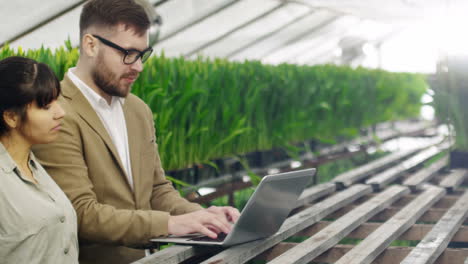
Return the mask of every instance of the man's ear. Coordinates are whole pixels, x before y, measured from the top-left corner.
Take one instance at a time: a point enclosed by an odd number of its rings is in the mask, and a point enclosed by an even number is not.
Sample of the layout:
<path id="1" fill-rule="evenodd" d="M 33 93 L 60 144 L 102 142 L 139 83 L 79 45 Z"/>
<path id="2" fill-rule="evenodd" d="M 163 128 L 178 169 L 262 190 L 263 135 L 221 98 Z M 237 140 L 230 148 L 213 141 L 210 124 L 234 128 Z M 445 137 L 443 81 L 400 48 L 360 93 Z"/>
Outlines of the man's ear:
<path id="1" fill-rule="evenodd" d="M 89 57 L 94 57 L 97 55 L 98 51 L 98 45 L 97 42 L 99 41 L 90 34 L 85 34 L 82 39 L 81 45 L 82 49 L 83 52 Z"/>
<path id="2" fill-rule="evenodd" d="M 17 128 L 19 124 L 19 118 L 18 114 L 13 111 L 4 111 L 3 114 L 2 118 L 3 118 L 7 126 L 13 129 Z"/>

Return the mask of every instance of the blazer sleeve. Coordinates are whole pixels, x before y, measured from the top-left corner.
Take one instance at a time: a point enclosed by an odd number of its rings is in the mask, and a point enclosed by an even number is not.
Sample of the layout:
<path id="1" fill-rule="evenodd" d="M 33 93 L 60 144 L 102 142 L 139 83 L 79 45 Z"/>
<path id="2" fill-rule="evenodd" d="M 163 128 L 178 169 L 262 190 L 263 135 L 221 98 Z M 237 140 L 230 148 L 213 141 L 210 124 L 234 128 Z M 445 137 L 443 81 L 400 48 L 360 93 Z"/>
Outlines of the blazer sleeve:
<path id="1" fill-rule="evenodd" d="M 154 142 L 155 162 L 156 166 L 154 172 L 153 187 L 151 199 L 151 205 L 153 210 L 157 210 L 170 212 L 171 215 L 178 215 L 187 213 L 195 211 L 202 209 L 201 206 L 195 203 L 188 202 L 186 199 L 181 197 L 178 191 L 174 189 L 171 182 L 166 179 L 164 171 L 162 167 L 155 135 L 155 127 L 152 113 L 149 107 L 146 106 L 148 114 L 148 119 L 150 123 L 151 121 L 152 134 L 155 138 Z"/>
<path id="2" fill-rule="evenodd" d="M 142 244 L 155 237 L 168 235 L 167 226 L 169 213 L 164 211 L 119 209 L 113 206 L 99 202 L 94 189 L 83 154 L 83 144 L 77 119 L 77 114 L 73 113 L 73 109 L 65 107 L 66 101 L 63 105 L 67 114 L 63 120 L 61 132 L 59 138 L 52 143 L 43 145 L 36 145 L 33 150 L 36 156 L 52 177 L 70 199 L 77 213 L 79 233 L 81 242 L 85 241 L 129 246 Z M 164 193 L 167 187 L 160 187 L 167 185 L 158 173 L 158 183 L 155 183 L 155 191 L 163 190 L 163 194 L 154 195 L 157 197 L 174 194 Z M 165 205 L 158 208 L 169 207 Z"/>

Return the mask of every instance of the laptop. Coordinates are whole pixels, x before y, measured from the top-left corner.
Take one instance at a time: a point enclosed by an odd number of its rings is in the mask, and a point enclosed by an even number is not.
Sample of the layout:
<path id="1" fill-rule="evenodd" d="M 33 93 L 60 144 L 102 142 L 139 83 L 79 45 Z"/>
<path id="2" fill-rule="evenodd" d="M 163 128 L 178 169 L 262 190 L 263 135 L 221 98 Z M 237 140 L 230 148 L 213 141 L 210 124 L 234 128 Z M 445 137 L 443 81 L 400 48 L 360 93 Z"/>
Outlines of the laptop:
<path id="1" fill-rule="evenodd" d="M 289 214 L 295 206 L 299 197 L 316 172 L 316 168 L 289 172 L 264 176 L 261 181 L 243 209 L 239 218 L 229 234 L 218 234 L 218 239 L 213 239 L 200 233 L 181 236 L 171 236 L 151 239 L 152 242 L 163 243 L 196 244 L 194 245 L 214 245 L 226 247 L 267 237 L 272 235 L 277 232 Z"/>

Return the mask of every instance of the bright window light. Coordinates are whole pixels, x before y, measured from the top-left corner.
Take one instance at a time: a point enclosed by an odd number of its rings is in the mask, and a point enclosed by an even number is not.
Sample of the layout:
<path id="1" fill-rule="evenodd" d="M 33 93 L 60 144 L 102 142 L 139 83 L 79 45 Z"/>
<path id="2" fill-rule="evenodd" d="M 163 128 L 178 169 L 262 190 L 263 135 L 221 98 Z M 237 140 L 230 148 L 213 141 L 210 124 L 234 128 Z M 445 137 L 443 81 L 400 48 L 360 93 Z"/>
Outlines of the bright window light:
<path id="1" fill-rule="evenodd" d="M 421 108 L 421 117 L 426 120 L 433 120 L 435 115 L 435 111 L 433 107 L 429 105 L 423 105 Z"/>
<path id="2" fill-rule="evenodd" d="M 466 16 L 467 6 L 457 9 L 452 8 L 448 10 L 446 15 L 435 19 L 432 23 L 434 27 L 435 31 L 434 41 L 438 44 L 438 46 L 442 52 L 451 55 L 464 54 L 464 55 L 468 54 L 468 35 L 463 32 L 466 30 L 466 25 L 468 22 L 468 17 Z"/>
<path id="3" fill-rule="evenodd" d="M 292 161 L 290 165 L 291 168 L 293 169 L 298 168 L 302 166 L 302 163 L 299 161 Z"/>
<path id="4" fill-rule="evenodd" d="M 270 168 L 269 170 L 268 168 L 267 174 L 271 175 L 272 174 L 276 174 L 280 172 L 281 171 L 277 168 Z"/>
<path id="5" fill-rule="evenodd" d="M 203 187 L 199 189 L 198 188 L 198 193 L 202 196 L 212 193 L 217 190 L 215 188 Z"/>
<path id="6" fill-rule="evenodd" d="M 250 177 L 247 175 L 243 175 L 242 177 L 242 181 L 245 182 L 250 182 Z"/>
<path id="7" fill-rule="evenodd" d="M 425 104 L 433 102 L 433 98 L 432 96 L 428 94 L 424 94 L 421 99 L 421 102 Z"/>

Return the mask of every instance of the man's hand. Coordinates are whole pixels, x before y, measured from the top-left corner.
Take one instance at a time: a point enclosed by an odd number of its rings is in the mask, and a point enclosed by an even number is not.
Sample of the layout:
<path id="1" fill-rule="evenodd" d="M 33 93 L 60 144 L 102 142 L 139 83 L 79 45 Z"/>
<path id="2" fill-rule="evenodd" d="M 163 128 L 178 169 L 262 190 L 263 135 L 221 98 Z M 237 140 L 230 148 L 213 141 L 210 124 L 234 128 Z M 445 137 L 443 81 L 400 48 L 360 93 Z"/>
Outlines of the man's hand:
<path id="1" fill-rule="evenodd" d="M 222 207 L 212 206 L 211 207 L 183 215 L 171 216 L 169 217 L 168 230 L 169 234 L 176 235 L 184 235 L 199 232 L 212 238 L 216 238 L 218 233 L 222 232 L 228 234 L 231 230 L 231 223 L 235 223 L 238 219 L 240 214 L 236 208 L 226 206 Z"/>

